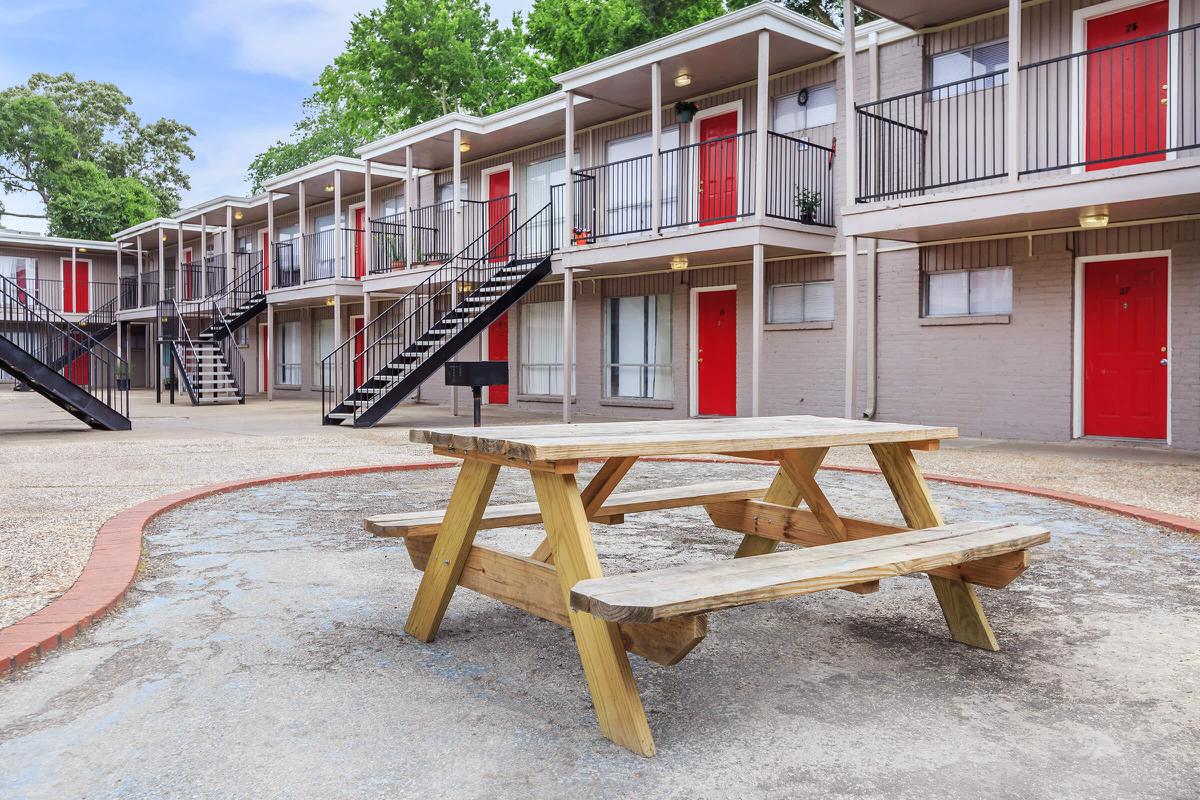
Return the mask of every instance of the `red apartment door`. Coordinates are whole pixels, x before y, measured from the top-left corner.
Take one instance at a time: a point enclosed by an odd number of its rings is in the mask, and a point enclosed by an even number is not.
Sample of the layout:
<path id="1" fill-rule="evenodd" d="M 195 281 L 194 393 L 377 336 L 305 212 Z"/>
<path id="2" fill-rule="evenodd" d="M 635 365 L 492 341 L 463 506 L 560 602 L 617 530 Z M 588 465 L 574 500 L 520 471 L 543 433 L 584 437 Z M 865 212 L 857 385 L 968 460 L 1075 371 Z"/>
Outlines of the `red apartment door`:
<path id="1" fill-rule="evenodd" d="M 511 193 L 511 170 L 492 172 L 488 177 L 488 223 L 489 229 L 488 242 L 490 258 L 494 261 L 505 261 L 508 256 L 508 240 L 509 230 L 508 218 L 511 203 L 508 197 Z"/>
<path id="2" fill-rule="evenodd" d="M 86 261 L 77 261 L 63 260 L 62 264 L 63 290 L 63 299 L 62 310 L 67 313 L 89 313 L 89 289 L 90 263 Z"/>
<path id="3" fill-rule="evenodd" d="M 1163 160 L 1167 141 L 1167 91 L 1169 83 L 1168 36 L 1116 47 L 1123 42 L 1163 33 L 1168 29 L 1168 0 L 1157 2 L 1120 11 L 1087 21 L 1087 49 L 1110 48 L 1088 54 L 1086 69 L 1087 112 L 1086 157 L 1089 170 L 1110 168 L 1121 165 Z M 1126 154 L 1152 153 L 1132 158 L 1120 158 Z"/>
<path id="4" fill-rule="evenodd" d="M 365 381 L 363 352 L 365 348 L 365 335 L 364 331 L 365 319 L 361 316 L 354 316 L 352 320 L 352 335 L 354 339 L 354 373 L 355 388 L 361 386 Z"/>
<path id="5" fill-rule="evenodd" d="M 487 337 L 488 361 L 508 361 L 508 314 L 504 313 L 488 327 Z M 488 402 L 492 404 L 508 404 L 509 398 L 509 386 L 505 385 L 496 385 L 488 387 Z"/>
<path id="6" fill-rule="evenodd" d="M 264 293 L 270 289 L 271 250 L 269 236 L 269 231 L 262 231 L 262 252 L 263 266 L 262 283 Z"/>
<path id="7" fill-rule="evenodd" d="M 1085 435 L 1153 439 L 1165 439 L 1167 434 L 1168 360 L 1168 264 L 1165 256 L 1087 263 L 1084 274 L 1083 365 L 1083 418 Z"/>
<path id="8" fill-rule="evenodd" d="M 702 224 L 712 224 L 729 221 L 737 217 L 737 205 L 738 139 L 732 137 L 737 134 L 737 111 L 725 113 L 700 120 L 700 140 L 712 142 L 701 145 L 699 157 L 699 219 Z"/>
<path id="9" fill-rule="evenodd" d="M 354 239 L 354 278 L 361 280 L 366 273 L 365 248 L 364 240 L 367 223 L 365 206 L 355 209 L 354 226 L 355 230 Z"/>
<path id="10" fill-rule="evenodd" d="M 697 354 L 697 414 L 702 415 L 736 416 L 736 289 L 697 292 Z"/>

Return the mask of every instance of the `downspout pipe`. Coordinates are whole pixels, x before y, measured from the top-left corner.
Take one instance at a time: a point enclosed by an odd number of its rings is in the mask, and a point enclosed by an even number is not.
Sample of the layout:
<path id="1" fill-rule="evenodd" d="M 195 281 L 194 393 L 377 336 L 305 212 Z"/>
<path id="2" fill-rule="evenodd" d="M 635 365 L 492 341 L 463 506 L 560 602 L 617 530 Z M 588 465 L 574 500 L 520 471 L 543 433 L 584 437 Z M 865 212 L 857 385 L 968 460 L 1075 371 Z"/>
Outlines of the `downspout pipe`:
<path id="1" fill-rule="evenodd" d="M 863 418 L 870 420 L 875 418 L 877 410 L 878 382 L 878 239 L 867 239 L 866 328 L 866 394 Z M 870 80 L 870 100 L 878 99 L 880 92 L 880 81 L 878 35 L 873 31 L 869 36 L 868 57 Z"/>

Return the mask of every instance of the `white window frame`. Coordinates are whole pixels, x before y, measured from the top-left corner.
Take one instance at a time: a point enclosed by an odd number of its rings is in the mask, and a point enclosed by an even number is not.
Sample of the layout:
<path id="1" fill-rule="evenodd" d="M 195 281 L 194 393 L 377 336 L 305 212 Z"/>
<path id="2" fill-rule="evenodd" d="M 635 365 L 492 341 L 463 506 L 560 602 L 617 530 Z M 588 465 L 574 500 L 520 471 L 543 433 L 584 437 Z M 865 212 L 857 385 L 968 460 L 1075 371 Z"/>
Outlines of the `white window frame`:
<path id="1" fill-rule="evenodd" d="M 1009 79 L 1006 62 L 1004 70 L 969 76 L 942 83 L 956 84 L 953 88 L 939 89 L 927 99 L 931 102 L 937 102 L 961 95 L 983 90 L 997 89 L 1006 86 Z M 932 90 L 944 84 L 935 84 L 933 80 L 934 63 L 936 59 L 956 54 L 972 53 L 976 50 L 1006 42 L 1006 47 L 1011 45 L 1005 36 L 987 41 L 977 42 L 967 46 L 943 51 L 929 55 L 926 60 L 926 90 Z M 987 83 L 982 80 L 991 76 L 995 79 L 992 83 Z M 978 80 L 980 83 L 965 83 L 969 80 Z M 970 61 L 975 64 L 973 56 Z"/>
<path id="2" fill-rule="evenodd" d="M 518 365 L 517 395 L 531 397 L 561 397 L 561 391 L 547 393 L 530 391 L 526 382 L 527 369 L 535 368 L 563 368 L 561 363 L 526 362 L 525 345 L 531 338 L 526 330 L 527 312 L 533 306 L 557 304 L 562 309 L 564 305 L 563 300 L 549 300 L 545 301 L 524 303 L 519 307 L 517 339 Z M 576 370 L 573 362 L 571 372 L 571 395 L 575 396 L 576 386 Z M 572 354 L 576 353 L 575 341 L 577 328 L 572 325 Z M 561 340 L 561 326 L 556 332 Z M 559 320 L 561 324 L 562 313 L 560 309 Z"/>
<path id="3" fill-rule="evenodd" d="M 768 289 L 767 324 L 799 324 L 811 322 L 832 322 L 836 316 L 836 297 L 831 304 L 831 315 L 827 317 L 808 317 L 806 312 L 808 287 L 815 285 L 828 285 L 832 292 L 834 281 L 830 279 L 788 282 L 772 284 Z M 774 293 L 777 288 L 794 287 L 796 286 L 803 287 L 801 291 L 801 306 L 802 318 L 794 320 L 773 320 L 775 309 L 775 297 Z"/>
<path id="4" fill-rule="evenodd" d="M 275 366 L 276 370 L 275 383 L 280 386 L 299 387 L 303 382 L 303 349 L 302 326 L 300 320 L 290 320 L 278 323 L 276 333 L 276 353 L 277 357 Z M 290 339 L 284 332 L 290 326 L 295 326 L 296 338 L 299 343 L 298 360 L 294 362 L 284 362 L 285 346 Z M 290 374 L 291 369 L 295 369 L 295 381 L 285 380 Z"/>
<path id="5" fill-rule="evenodd" d="M 784 130 L 775 124 L 776 116 L 776 111 L 780 109 L 780 103 L 796 101 L 801 90 L 773 97 L 771 104 L 771 116 L 770 123 L 772 132 L 788 135 L 809 131 L 814 128 L 820 128 L 835 125 L 837 120 L 837 90 L 836 81 L 830 81 L 809 86 L 804 89 L 809 92 L 810 98 L 813 91 L 818 90 L 832 89 L 834 94 L 834 121 L 817 125 L 810 125 L 808 119 L 808 105 L 804 106 L 805 112 L 805 118 L 803 126 L 789 130 Z"/>
<path id="6" fill-rule="evenodd" d="M 602 374 L 601 397 L 605 400 L 619 402 L 623 401 L 669 403 L 674 403 L 675 359 L 673 335 L 675 310 L 673 296 L 670 292 L 653 294 L 608 296 L 603 298 L 602 315 Z M 668 344 L 671 349 L 666 361 L 632 363 L 612 362 L 611 343 L 611 302 L 636 298 L 642 299 L 653 298 L 656 304 L 659 297 L 666 298 L 665 307 L 670 317 L 668 321 Z M 643 385 L 648 370 L 667 368 L 666 383 L 670 390 L 669 396 L 664 397 L 621 395 L 611 393 L 611 377 L 610 373 L 614 366 L 619 367 L 641 368 Z M 660 350 L 656 341 L 656 351 Z"/>
<path id="7" fill-rule="evenodd" d="M 956 317 L 985 317 L 1012 314 L 1015 291 L 1013 284 L 1014 271 L 1010 265 L 998 265 L 996 266 L 924 272 L 922 278 L 921 317 L 928 319 L 940 319 Z M 970 307 L 970 274 L 980 272 L 1007 270 L 1010 276 L 1010 297 L 1009 312 L 971 312 Z M 932 314 L 929 309 L 930 289 L 930 282 L 933 277 L 941 275 L 960 275 L 967 274 L 967 296 L 966 311 L 961 313 L 945 314 Z"/>

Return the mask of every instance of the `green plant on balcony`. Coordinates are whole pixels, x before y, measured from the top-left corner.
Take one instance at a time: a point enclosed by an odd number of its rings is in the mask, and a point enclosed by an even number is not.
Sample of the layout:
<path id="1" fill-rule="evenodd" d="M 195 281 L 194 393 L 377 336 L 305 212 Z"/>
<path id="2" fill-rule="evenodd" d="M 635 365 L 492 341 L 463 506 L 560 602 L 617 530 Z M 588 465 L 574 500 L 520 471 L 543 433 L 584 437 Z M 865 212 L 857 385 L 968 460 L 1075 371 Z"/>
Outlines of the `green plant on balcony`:
<path id="1" fill-rule="evenodd" d="M 816 212 L 820 208 L 822 200 L 820 193 L 816 189 L 806 188 L 798 188 L 794 200 L 799 212 L 800 222 L 806 224 L 814 224 L 816 220 Z"/>
<path id="2" fill-rule="evenodd" d="M 386 239 L 387 245 L 387 252 L 391 262 L 391 269 L 398 270 L 405 268 L 405 262 L 403 258 L 403 249 L 394 237 L 389 237 Z"/>

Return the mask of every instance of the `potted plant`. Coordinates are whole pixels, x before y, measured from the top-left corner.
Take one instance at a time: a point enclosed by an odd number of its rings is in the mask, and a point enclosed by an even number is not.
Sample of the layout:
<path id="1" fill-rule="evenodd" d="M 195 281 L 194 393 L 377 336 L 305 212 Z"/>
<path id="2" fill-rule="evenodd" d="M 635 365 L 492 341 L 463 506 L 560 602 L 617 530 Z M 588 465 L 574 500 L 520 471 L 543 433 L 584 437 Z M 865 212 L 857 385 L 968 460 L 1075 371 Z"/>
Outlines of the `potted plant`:
<path id="1" fill-rule="evenodd" d="M 691 101 L 680 100 L 676 103 L 674 108 L 679 119 L 685 123 L 690 123 L 694 118 L 699 109 L 697 104 Z"/>
<path id="2" fill-rule="evenodd" d="M 131 380 L 131 369 L 129 363 L 122 361 L 115 363 L 114 372 L 118 391 L 129 391 Z"/>
<path id="3" fill-rule="evenodd" d="M 809 188 L 801 188 L 797 190 L 795 197 L 795 205 L 799 208 L 800 222 L 806 224 L 814 224 L 816 221 L 816 213 L 821 204 L 821 195 L 817 190 Z"/>
<path id="4" fill-rule="evenodd" d="M 393 238 L 389 238 L 387 248 L 391 263 L 392 270 L 402 270 L 405 266 L 405 262 L 402 256 L 401 249 L 398 244 Z"/>

